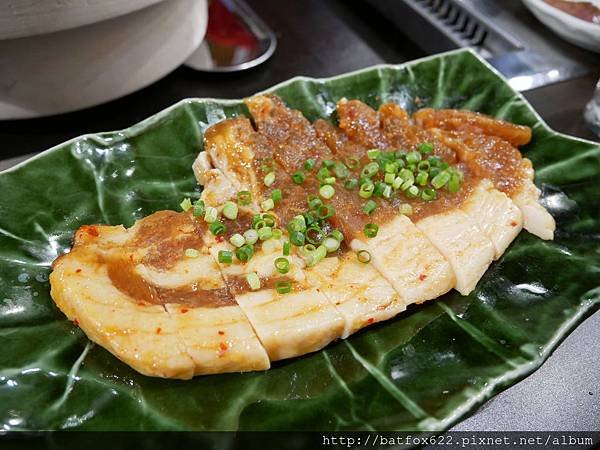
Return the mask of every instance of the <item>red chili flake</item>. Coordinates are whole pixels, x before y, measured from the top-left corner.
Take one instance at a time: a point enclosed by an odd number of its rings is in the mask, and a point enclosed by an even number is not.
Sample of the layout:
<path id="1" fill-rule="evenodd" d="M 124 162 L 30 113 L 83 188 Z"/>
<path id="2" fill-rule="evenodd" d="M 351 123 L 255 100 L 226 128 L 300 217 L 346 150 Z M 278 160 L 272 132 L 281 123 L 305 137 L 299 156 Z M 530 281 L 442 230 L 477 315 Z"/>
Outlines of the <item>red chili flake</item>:
<path id="1" fill-rule="evenodd" d="M 218 333 L 219 335 L 223 335 L 226 333 L 223 331 L 219 330 Z"/>
<path id="2" fill-rule="evenodd" d="M 422 275 L 419 275 L 419 279 L 420 281 L 424 281 L 427 277 L 428 276 L 424 274 L 420 274 Z"/>
<path id="3" fill-rule="evenodd" d="M 161 333 L 162 330 L 159 326 L 156 330 L 156 333 L 157 335 Z"/>
<path id="4" fill-rule="evenodd" d="M 74 272 L 79 273 L 83 270 L 81 268 L 77 268 L 79 269 L 75 269 L 77 270 Z"/>
<path id="5" fill-rule="evenodd" d="M 73 320 L 73 324 L 78 327 L 79 326 L 79 322 L 77 318 L 74 318 Z"/>
<path id="6" fill-rule="evenodd" d="M 221 235 L 219 235 L 215 237 L 215 241 L 220 243 L 224 241 L 224 237 Z"/>
<path id="7" fill-rule="evenodd" d="M 228 349 L 228 344 L 224 342 L 221 342 L 219 345 L 218 355 L 219 357 L 223 357 Z"/>
<path id="8" fill-rule="evenodd" d="M 367 321 L 368 324 L 372 324 L 374 322 L 374 318 L 369 318 Z"/>
<path id="9" fill-rule="evenodd" d="M 518 225 L 516 221 L 513 221 L 509 224 L 513 227 L 516 227 Z"/>
<path id="10" fill-rule="evenodd" d="M 188 312 L 189 310 L 187 308 L 183 308 L 179 311 L 183 314 L 184 314 Z"/>
<path id="11" fill-rule="evenodd" d="M 92 236 L 97 237 L 99 236 L 99 233 L 95 226 L 84 226 L 83 229 L 86 233 Z"/>

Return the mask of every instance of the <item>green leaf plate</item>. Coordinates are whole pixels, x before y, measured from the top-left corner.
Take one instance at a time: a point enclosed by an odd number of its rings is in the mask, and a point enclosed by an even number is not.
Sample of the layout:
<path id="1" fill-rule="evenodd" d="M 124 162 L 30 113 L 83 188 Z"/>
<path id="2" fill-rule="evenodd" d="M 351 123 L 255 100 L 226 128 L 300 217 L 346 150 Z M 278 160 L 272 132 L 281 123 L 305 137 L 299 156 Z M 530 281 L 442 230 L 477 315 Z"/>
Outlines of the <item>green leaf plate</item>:
<path id="1" fill-rule="evenodd" d="M 383 65 L 328 79 L 295 78 L 270 89 L 311 119 L 330 117 L 338 98 L 358 98 L 374 106 L 385 101 L 395 101 L 411 111 L 416 106 L 467 108 L 533 127 L 534 139 L 522 150 L 533 161 L 545 203 L 557 221 L 556 241 L 545 242 L 523 232 L 499 261 L 495 262 L 469 297 L 451 293 L 438 301 L 412 308 L 397 318 L 368 329 L 313 354 L 274 364 L 270 371 L 198 377 L 188 382 L 142 377 L 99 346 L 94 346 L 54 305 L 49 295 L 48 277 L 52 260 L 69 248 L 74 229 L 85 223 L 132 224 L 135 220 L 160 209 L 177 209 L 182 197 L 200 195 L 190 165 L 201 148 L 204 128 L 222 119 L 248 112 L 240 100 L 187 99 L 126 130 L 78 137 L 0 174 L 0 424 L 3 429 L 160 430 L 444 430 L 492 396 L 537 369 L 564 337 L 600 304 L 600 190 L 600 145 L 556 133 L 545 124 L 523 97 L 510 88 L 502 77 L 472 52 L 464 49 L 396 66 Z"/>

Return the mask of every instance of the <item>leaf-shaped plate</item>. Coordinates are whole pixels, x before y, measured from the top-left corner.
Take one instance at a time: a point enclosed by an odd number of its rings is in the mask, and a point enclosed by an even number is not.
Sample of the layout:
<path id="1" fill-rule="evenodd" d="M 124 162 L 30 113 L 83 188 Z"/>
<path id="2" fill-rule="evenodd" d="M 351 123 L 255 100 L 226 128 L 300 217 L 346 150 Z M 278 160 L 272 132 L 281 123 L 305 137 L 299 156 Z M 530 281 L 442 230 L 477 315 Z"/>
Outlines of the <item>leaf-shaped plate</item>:
<path id="1" fill-rule="evenodd" d="M 73 230 L 85 223 L 131 224 L 138 218 L 164 208 L 177 209 L 182 197 L 199 195 L 190 164 L 201 149 L 203 129 L 224 118 L 248 113 L 240 100 L 188 99 L 126 130 L 78 137 L 0 174 L 0 422 L 4 429 L 203 430 L 444 430 L 489 397 L 535 370 L 569 331 L 596 309 L 600 300 L 599 207 L 600 145 L 552 132 L 529 105 L 493 69 L 471 51 L 461 50 L 397 66 L 379 66 L 328 79 L 296 78 L 270 89 L 311 119 L 330 117 L 339 98 L 358 98 L 374 106 L 385 101 L 395 101 L 411 111 L 419 106 L 467 108 L 533 127 L 534 139 L 523 151 L 533 161 L 544 202 L 557 221 L 556 241 L 545 242 L 523 232 L 500 260 L 494 263 L 470 297 L 450 293 L 440 300 L 412 308 L 398 318 L 370 328 L 311 355 L 277 363 L 267 372 L 198 377 L 188 382 L 142 377 L 103 349 L 88 342 L 81 331 L 65 319 L 49 297 L 48 276 L 52 259 L 70 247 Z"/>

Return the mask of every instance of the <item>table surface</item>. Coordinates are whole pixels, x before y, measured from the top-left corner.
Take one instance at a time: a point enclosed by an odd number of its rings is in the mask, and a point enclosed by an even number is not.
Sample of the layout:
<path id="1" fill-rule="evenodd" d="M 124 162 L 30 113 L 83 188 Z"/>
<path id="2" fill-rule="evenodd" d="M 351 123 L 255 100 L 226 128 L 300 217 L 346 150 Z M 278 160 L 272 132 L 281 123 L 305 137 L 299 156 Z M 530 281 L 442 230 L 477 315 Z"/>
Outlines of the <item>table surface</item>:
<path id="1" fill-rule="evenodd" d="M 244 73 L 212 75 L 204 74 L 182 67 L 147 88 L 118 100 L 79 112 L 44 118 L 15 121 L 0 121 L 0 170 L 59 143 L 81 134 L 125 128 L 186 97 L 241 98 L 297 75 L 321 77 L 334 75 L 380 63 L 397 63 L 424 56 L 418 46 L 360 0 L 284 2 L 273 0 L 250 1 L 255 9 L 278 35 L 278 47 L 270 62 Z M 542 367 L 527 378 L 488 401 L 474 414 L 455 426 L 454 430 L 540 430 L 588 431 L 600 429 L 600 311 L 589 318 L 570 335 L 564 341 Z M 598 139 L 586 128 L 582 115 L 583 107 L 592 95 L 595 82 L 600 74 L 600 57 L 597 73 L 524 93 L 526 97 L 551 127 L 565 133 L 589 139 Z"/>

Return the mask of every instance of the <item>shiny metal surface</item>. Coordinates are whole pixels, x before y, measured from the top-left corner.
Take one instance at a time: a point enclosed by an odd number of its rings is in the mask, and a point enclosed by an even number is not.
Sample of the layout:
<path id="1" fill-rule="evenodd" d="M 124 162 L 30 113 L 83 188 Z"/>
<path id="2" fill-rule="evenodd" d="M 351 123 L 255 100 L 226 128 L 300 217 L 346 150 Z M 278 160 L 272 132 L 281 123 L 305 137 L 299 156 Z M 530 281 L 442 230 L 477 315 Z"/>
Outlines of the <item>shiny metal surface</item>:
<path id="1" fill-rule="evenodd" d="M 274 33 L 250 7 L 242 0 L 212 0 L 209 7 L 209 21 L 207 34 L 205 39 L 193 55 L 186 61 L 185 65 L 194 69 L 205 72 L 233 72 L 242 71 L 256 66 L 268 60 L 272 55 L 277 45 L 277 39 Z"/>

